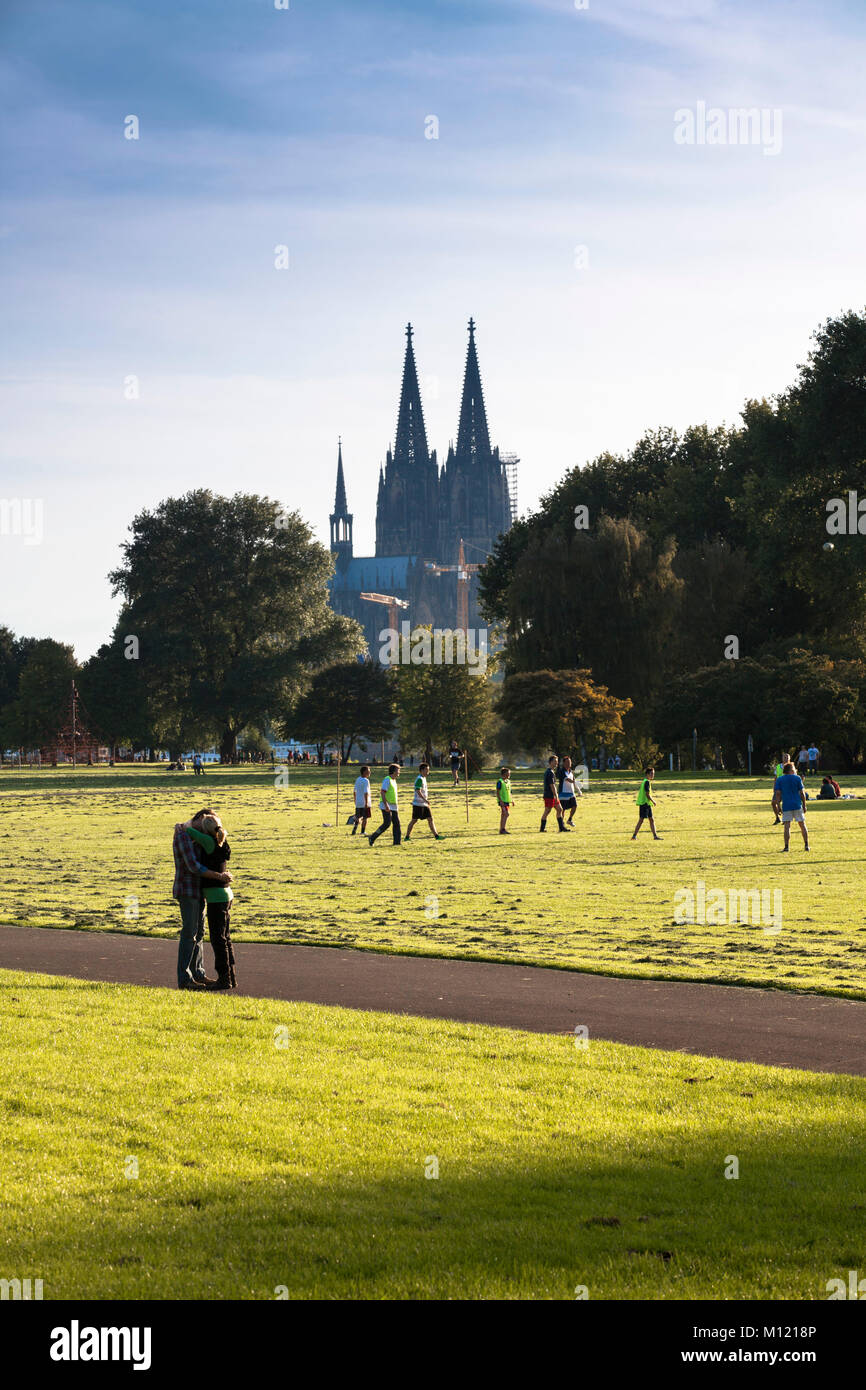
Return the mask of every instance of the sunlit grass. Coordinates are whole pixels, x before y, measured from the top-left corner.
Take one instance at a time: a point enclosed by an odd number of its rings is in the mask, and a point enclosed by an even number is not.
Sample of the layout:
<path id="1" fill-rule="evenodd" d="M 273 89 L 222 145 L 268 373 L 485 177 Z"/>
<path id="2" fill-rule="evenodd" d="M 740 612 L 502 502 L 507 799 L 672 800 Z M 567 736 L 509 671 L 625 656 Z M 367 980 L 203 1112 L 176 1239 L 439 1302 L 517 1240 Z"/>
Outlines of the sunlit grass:
<path id="1" fill-rule="evenodd" d="M 291 769 L 288 789 L 276 789 L 270 770 L 213 770 L 202 781 L 161 771 L 93 770 L 0 775 L 0 843 L 5 867 L 0 922 L 175 934 L 179 915 L 171 900 L 173 823 L 207 803 L 218 809 L 231 833 L 236 896 L 233 931 L 237 940 L 273 940 L 533 962 L 623 974 L 770 984 L 866 996 L 866 926 L 861 911 L 866 892 L 864 787 L 849 780 L 860 799 L 831 805 L 810 804 L 813 850 L 806 856 L 795 829 L 790 855 L 782 856 L 780 830 L 772 826 L 769 779 L 659 774 L 656 785 L 661 842 L 653 843 L 646 828 L 632 844 L 637 778 L 626 774 L 596 782 L 578 808 L 575 834 L 539 833 L 540 773 L 516 772 L 513 835 L 499 838 L 492 773 L 473 781 L 467 826 L 463 789 L 452 791 L 447 771 L 430 777 L 432 802 L 444 839 L 436 843 L 419 823 L 410 845 L 395 849 L 384 835 L 373 849 L 348 831 L 349 787 L 358 769 L 345 770 L 337 825 L 334 770 Z M 783 890 L 783 931 L 771 936 L 759 924 L 675 925 L 674 894 L 701 879 L 711 888 Z M 405 806 L 412 800 L 409 768 L 399 784 Z"/>
<path id="2" fill-rule="evenodd" d="M 282 1285 L 291 1298 L 571 1298 L 584 1285 L 590 1298 L 824 1299 L 827 1281 L 866 1264 L 862 1230 L 866 1082 L 661 1052 L 488 1028 L 296 1004 L 105 985 L 0 971 L 0 1170 L 3 1174 L 0 1277 L 43 1278 L 45 1298 L 272 1299 Z"/>

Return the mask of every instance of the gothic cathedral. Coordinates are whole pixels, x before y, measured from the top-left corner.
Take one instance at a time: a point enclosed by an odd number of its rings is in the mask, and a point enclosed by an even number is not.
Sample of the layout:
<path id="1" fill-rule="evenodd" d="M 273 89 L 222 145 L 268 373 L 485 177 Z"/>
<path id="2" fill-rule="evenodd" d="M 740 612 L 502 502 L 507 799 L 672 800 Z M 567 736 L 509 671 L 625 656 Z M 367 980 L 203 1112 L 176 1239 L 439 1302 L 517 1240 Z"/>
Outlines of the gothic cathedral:
<path id="1" fill-rule="evenodd" d="M 330 520 L 330 548 L 335 557 L 335 573 L 331 582 L 331 602 L 336 611 L 357 619 L 363 625 L 371 655 L 378 656 L 381 630 L 390 626 L 389 606 L 360 597 L 365 592 L 401 600 L 397 620 L 451 630 L 458 625 L 458 556 L 462 540 L 466 567 L 483 564 L 499 535 L 510 528 L 516 507 L 516 458 L 501 458 L 499 449 L 491 447 L 475 340 L 475 322 L 470 320 L 466 367 L 456 446 L 450 446 L 442 467 L 428 447 L 414 351 L 412 326 L 407 327 L 407 340 L 396 436 L 379 476 L 375 557 L 353 555 L 352 515 L 348 510 L 341 444 L 338 453 L 335 505 Z M 477 575 L 469 571 L 468 625 L 473 629 L 483 625 L 477 607 Z"/>

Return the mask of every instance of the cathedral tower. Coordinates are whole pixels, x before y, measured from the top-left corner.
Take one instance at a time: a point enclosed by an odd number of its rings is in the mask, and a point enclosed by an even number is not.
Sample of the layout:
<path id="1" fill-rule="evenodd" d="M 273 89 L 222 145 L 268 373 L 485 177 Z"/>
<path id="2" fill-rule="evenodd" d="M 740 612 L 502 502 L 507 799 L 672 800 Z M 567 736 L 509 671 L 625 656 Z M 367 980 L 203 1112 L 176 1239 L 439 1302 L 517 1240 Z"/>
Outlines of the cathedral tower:
<path id="1" fill-rule="evenodd" d="M 341 439 L 338 444 L 338 459 L 334 511 L 330 517 L 330 550 L 336 556 L 337 565 L 346 564 L 353 556 L 353 515 L 348 512 L 344 475 L 341 444 Z"/>
<path id="2" fill-rule="evenodd" d="M 428 446 L 413 345 L 413 331 L 410 323 L 406 331 L 407 340 L 396 435 L 393 452 L 389 449 L 384 470 L 380 470 L 376 526 L 376 556 L 404 555 L 435 559 L 437 547 L 438 468 L 435 451 L 431 455 Z"/>

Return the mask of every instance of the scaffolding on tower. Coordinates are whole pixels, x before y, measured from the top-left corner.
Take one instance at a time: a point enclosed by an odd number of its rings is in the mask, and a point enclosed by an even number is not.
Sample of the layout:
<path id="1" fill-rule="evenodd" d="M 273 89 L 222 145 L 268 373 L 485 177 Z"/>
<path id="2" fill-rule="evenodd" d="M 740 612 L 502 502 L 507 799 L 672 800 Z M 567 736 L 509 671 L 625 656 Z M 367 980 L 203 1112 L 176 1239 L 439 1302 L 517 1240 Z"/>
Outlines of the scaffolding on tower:
<path id="1" fill-rule="evenodd" d="M 515 453 L 500 453 L 500 461 L 507 486 L 512 525 L 517 518 L 518 511 L 517 494 L 517 471 L 520 460 Z"/>
<path id="2" fill-rule="evenodd" d="M 71 762 L 73 766 L 86 762 L 89 766 L 96 762 L 107 760 L 108 750 L 100 745 L 87 726 L 87 713 L 83 705 L 74 679 L 71 684 L 64 723 L 48 746 L 41 750 L 42 759 L 55 763 L 62 760 Z"/>

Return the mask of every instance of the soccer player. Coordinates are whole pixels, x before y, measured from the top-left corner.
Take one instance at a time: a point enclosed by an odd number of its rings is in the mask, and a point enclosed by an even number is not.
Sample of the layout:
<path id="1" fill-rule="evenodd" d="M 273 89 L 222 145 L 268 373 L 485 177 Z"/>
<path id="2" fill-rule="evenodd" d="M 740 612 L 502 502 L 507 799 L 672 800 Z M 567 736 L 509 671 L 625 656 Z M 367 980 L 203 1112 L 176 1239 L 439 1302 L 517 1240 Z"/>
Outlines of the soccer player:
<path id="1" fill-rule="evenodd" d="M 426 777 L 430 767 L 425 761 L 419 765 L 419 774 L 415 780 L 412 808 L 412 816 L 406 832 L 405 841 L 409 842 L 414 824 L 419 820 L 426 820 L 435 839 L 439 840 L 441 836 L 436 830 L 429 802 L 429 797 Z"/>
<path id="2" fill-rule="evenodd" d="M 398 802 L 397 783 L 400 773 L 400 767 L 398 763 L 392 763 L 389 767 L 387 776 L 383 780 L 381 785 L 380 806 L 382 817 L 382 826 L 367 838 L 370 846 L 374 845 L 377 838 L 391 825 L 394 846 L 401 844 L 401 831 Z"/>
<path id="3" fill-rule="evenodd" d="M 367 822 L 372 813 L 371 798 L 370 769 L 369 765 L 362 765 L 359 776 L 354 783 L 355 817 L 351 835 L 355 835 L 360 821 L 362 837 L 366 834 Z"/>
<path id="4" fill-rule="evenodd" d="M 777 815 L 781 809 L 783 824 L 784 843 L 782 852 L 789 852 L 790 825 L 793 819 L 799 823 L 806 851 L 810 850 L 808 831 L 805 820 L 806 800 L 803 780 L 797 773 L 793 761 L 788 761 L 784 766 L 782 775 L 775 780 L 773 805 Z"/>
<path id="5" fill-rule="evenodd" d="M 577 797 L 583 795 L 577 785 L 570 755 L 564 755 L 559 778 L 559 793 L 563 816 L 567 810 L 570 813 L 566 828 L 572 827 L 577 806 Z"/>
<path id="6" fill-rule="evenodd" d="M 462 753 L 456 740 L 452 739 L 450 743 L 449 754 L 452 776 L 452 785 L 455 787 L 459 786 L 459 774 L 462 757 Z"/>
<path id="7" fill-rule="evenodd" d="M 638 794 L 637 803 L 639 810 L 639 818 L 631 839 L 635 840 L 644 820 L 648 820 L 654 839 L 658 841 L 661 837 L 657 834 L 654 822 L 653 811 L 655 803 L 651 795 L 651 787 L 654 777 L 654 768 L 650 766 L 645 768 L 645 775 Z"/>
<path id="8" fill-rule="evenodd" d="M 566 831 L 563 818 L 562 809 L 557 790 L 557 781 L 556 772 L 558 760 L 555 754 L 550 756 L 544 776 L 543 792 L 545 809 L 541 817 L 540 832 L 546 832 L 546 821 L 550 811 L 555 809 L 559 832 Z"/>
<path id="9" fill-rule="evenodd" d="M 510 781 L 510 768 L 503 765 L 496 787 L 497 801 L 500 808 L 500 824 L 499 833 L 503 835 L 510 833 L 507 828 L 507 821 L 509 817 L 512 803 L 512 797 Z"/>

